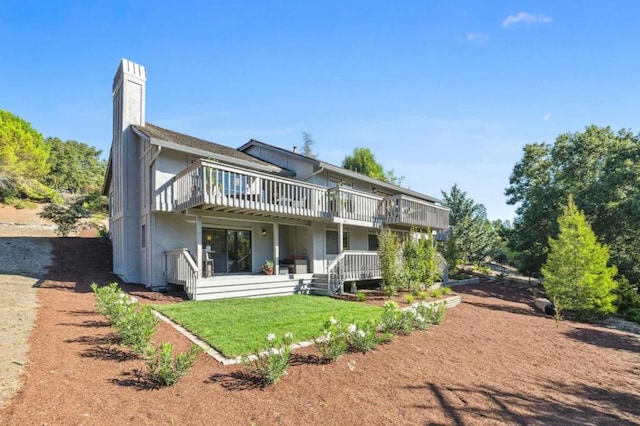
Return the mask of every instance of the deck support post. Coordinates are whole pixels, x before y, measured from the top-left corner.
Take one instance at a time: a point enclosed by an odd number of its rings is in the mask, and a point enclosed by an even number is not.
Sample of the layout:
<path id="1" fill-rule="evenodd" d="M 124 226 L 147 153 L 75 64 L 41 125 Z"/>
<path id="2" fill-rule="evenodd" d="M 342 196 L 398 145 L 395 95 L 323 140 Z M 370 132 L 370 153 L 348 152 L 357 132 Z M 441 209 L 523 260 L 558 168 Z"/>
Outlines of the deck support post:
<path id="1" fill-rule="evenodd" d="M 273 253 L 274 271 L 275 275 L 279 275 L 279 227 L 277 223 L 273 223 Z"/>
<path id="2" fill-rule="evenodd" d="M 196 237 L 196 260 L 197 264 L 198 278 L 202 277 L 201 273 L 203 261 L 202 252 L 202 217 L 195 215 Z"/>

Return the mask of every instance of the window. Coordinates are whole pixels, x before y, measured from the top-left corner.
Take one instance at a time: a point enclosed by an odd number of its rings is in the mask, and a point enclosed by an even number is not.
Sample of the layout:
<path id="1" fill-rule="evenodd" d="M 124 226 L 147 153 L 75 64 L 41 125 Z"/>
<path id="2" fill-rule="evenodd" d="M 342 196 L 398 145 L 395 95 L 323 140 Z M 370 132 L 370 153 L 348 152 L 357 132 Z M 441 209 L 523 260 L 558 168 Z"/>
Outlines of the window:
<path id="1" fill-rule="evenodd" d="M 141 230 L 141 247 L 144 248 L 146 247 L 146 225 L 142 225 Z"/>
<path id="2" fill-rule="evenodd" d="M 337 255 L 339 251 L 338 248 L 338 231 L 332 230 L 326 230 L 326 254 L 331 255 Z M 342 245 L 343 250 L 348 250 L 349 248 L 350 240 L 349 236 L 349 232 L 343 232 L 343 236 Z"/>
<path id="3" fill-rule="evenodd" d="M 338 233 L 337 231 L 327 230 L 326 233 L 326 254 L 331 255 L 337 255 L 338 253 Z"/>
<path id="4" fill-rule="evenodd" d="M 369 234 L 368 237 L 368 250 L 371 251 L 377 251 L 378 249 L 378 235 L 376 234 Z"/>

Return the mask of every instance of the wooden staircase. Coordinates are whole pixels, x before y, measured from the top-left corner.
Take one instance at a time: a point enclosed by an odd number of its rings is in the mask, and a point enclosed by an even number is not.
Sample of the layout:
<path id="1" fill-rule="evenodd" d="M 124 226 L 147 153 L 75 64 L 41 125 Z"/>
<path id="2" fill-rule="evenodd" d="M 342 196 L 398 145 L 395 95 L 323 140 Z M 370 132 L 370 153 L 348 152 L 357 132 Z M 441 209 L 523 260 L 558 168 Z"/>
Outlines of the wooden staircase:
<path id="1" fill-rule="evenodd" d="M 310 294 L 327 296 L 329 293 L 328 274 L 324 274 L 314 273 L 310 283 L 308 287 L 309 293 Z"/>

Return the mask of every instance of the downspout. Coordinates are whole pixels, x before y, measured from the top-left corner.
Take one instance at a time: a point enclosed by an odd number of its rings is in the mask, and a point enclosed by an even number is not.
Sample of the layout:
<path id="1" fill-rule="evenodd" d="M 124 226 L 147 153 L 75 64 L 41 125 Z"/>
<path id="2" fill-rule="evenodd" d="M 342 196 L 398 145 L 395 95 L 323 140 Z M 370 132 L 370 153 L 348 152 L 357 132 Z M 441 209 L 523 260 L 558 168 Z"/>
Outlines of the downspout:
<path id="1" fill-rule="evenodd" d="M 306 177 L 302 179 L 299 180 L 304 181 L 306 181 L 305 182 L 312 177 L 324 171 L 325 170 L 324 167 L 320 167 L 319 169 Z"/>

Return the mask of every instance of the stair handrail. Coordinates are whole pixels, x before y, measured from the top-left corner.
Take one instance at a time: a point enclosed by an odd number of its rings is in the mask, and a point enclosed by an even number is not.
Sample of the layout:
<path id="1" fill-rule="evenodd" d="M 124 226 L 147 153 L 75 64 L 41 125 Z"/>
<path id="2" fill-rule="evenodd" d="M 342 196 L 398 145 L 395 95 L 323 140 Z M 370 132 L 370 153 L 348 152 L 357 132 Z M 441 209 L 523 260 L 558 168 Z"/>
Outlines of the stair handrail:
<path id="1" fill-rule="evenodd" d="M 327 269 L 327 277 L 328 295 L 333 295 L 336 291 L 341 290 L 346 280 L 370 279 L 377 278 L 379 274 L 374 274 L 370 269 L 374 269 L 379 272 L 379 261 L 377 252 L 373 251 L 366 251 L 346 250 L 341 253 L 328 264 Z M 364 260 L 369 257 L 375 259 L 372 261 Z M 355 260 L 352 262 L 347 262 L 351 259 Z"/>
<path id="2" fill-rule="evenodd" d="M 199 275 L 199 269 L 195 261 L 187 248 L 178 249 L 165 251 L 165 273 L 167 283 L 180 285 L 184 285 L 184 291 L 191 300 L 197 300 L 197 282 Z"/>
<path id="3" fill-rule="evenodd" d="M 437 252 L 436 255 L 437 261 L 439 261 L 441 269 L 441 278 L 444 283 L 448 282 L 448 277 L 449 265 L 445 258 L 444 257 L 440 252 Z"/>

